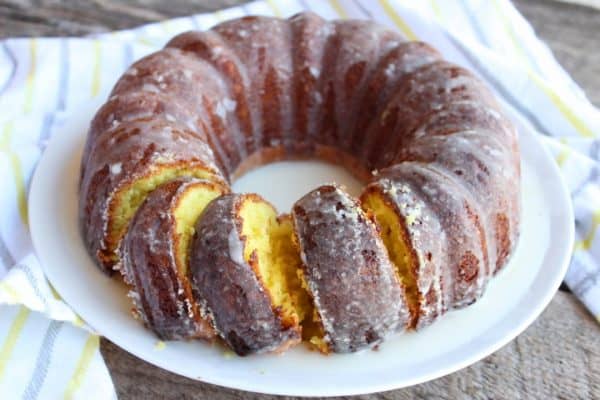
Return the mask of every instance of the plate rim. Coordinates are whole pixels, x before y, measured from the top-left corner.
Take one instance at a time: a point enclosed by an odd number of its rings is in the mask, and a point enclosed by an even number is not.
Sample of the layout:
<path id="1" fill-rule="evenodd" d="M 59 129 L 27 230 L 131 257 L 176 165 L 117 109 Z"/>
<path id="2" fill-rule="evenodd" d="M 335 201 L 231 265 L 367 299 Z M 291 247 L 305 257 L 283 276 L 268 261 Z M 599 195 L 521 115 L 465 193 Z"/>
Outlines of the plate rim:
<path id="1" fill-rule="evenodd" d="M 330 387 L 320 391 L 308 387 L 303 391 L 298 391 L 297 385 L 286 391 L 281 385 L 273 388 L 253 384 L 252 380 L 237 381 L 222 379 L 214 375 L 198 377 L 186 374 L 176 369 L 166 368 L 138 348 L 115 341 L 113 335 L 103 333 L 102 335 L 121 348 L 137 357 L 158 367 L 182 376 L 219 386 L 258 393 L 281 395 L 306 396 L 332 396 L 359 395 L 408 387 L 439 378 L 462 369 L 490 355 L 514 339 L 536 320 L 548 305 L 554 296 L 568 269 L 571 253 L 568 249 L 572 248 L 574 241 L 573 208 L 567 187 L 561 174 L 548 149 L 519 115 L 508 109 L 507 111 L 512 120 L 516 120 L 520 137 L 527 134 L 527 139 L 533 141 L 541 152 L 538 158 L 544 163 L 553 177 L 552 185 L 559 189 L 560 194 L 548 201 L 550 211 L 555 210 L 560 206 L 560 213 L 567 229 L 560 246 L 562 258 L 555 263 L 560 265 L 556 274 L 544 285 L 545 289 L 543 294 L 530 301 L 530 308 L 520 319 L 489 345 L 483 347 L 458 361 L 447 363 L 446 367 L 409 379 L 403 378 L 399 384 L 397 380 L 389 380 L 384 383 L 373 383 L 347 387 L 338 385 L 333 391 Z M 50 151 L 60 143 L 60 136 L 69 128 L 61 127 L 51 138 L 35 169 L 32 179 L 27 203 L 32 204 L 32 199 L 41 190 L 44 168 L 40 168 L 50 159 Z M 36 256 L 40 247 L 40 241 L 35 226 L 37 207 L 29 207 L 30 234 Z M 85 112 L 89 115 L 98 108 L 99 101 L 92 101 L 79 106 L 77 110 L 67 114 L 66 121 L 73 119 L 78 113 Z M 46 263 L 38 257 L 46 278 L 57 290 L 65 302 L 75 311 L 78 307 L 71 306 L 71 302 L 66 300 L 58 287 L 63 285 L 50 277 Z M 548 256 L 549 249 L 554 244 L 551 233 L 547 249 L 544 253 L 544 257 Z M 539 171 L 539 161 L 531 164 Z M 488 326 L 482 335 L 495 325 Z M 521 299 L 519 305 L 525 300 Z"/>

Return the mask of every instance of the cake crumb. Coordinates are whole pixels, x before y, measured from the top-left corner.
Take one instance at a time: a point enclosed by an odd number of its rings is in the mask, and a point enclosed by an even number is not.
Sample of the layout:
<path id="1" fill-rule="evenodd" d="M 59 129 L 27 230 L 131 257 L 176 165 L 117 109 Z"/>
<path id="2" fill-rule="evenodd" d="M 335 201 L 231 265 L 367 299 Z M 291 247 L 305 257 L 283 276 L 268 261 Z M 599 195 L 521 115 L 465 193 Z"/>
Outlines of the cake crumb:
<path id="1" fill-rule="evenodd" d="M 160 340 L 158 341 L 157 341 L 154 347 L 155 350 L 161 351 L 165 349 L 166 347 L 166 343 L 164 341 Z"/>

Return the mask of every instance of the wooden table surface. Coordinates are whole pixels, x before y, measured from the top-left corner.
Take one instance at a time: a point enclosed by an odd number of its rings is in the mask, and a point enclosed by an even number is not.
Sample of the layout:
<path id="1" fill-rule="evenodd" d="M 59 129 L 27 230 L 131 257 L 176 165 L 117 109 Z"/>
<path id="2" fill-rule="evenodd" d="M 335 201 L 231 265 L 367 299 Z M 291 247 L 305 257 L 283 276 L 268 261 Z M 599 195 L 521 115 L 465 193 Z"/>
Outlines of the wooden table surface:
<path id="1" fill-rule="evenodd" d="M 376 394 L 352 397 L 352 399 L 463 399 L 585 399 L 600 398 L 600 329 L 598 324 L 570 293 L 559 291 L 547 309 L 537 321 L 515 340 L 494 354 L 471 366 L 448 376 L 410 388 Z M 0 0 L 0 37 L 51 35 L 80 35 L 88 33 L 127 28 L 154 21 L 213 10 L 240 3 L 240 0 L 211 0 L 198 2 L 149 0 L 124 1 L 106 0 L 85 1 L 27 0 Z M 583 88 L 594 104 L 600 104 L 600 10 L 587 7 L 545 0 L 517 0 L 516 5 L 554 52 L 557 58 Z M 153 366 L 127 353 L 108 341 L 103 339 L 101 347 L 120 399 L 246 399 L 267 400 L 275 397 L 226 389 L 180 377 Z"/>

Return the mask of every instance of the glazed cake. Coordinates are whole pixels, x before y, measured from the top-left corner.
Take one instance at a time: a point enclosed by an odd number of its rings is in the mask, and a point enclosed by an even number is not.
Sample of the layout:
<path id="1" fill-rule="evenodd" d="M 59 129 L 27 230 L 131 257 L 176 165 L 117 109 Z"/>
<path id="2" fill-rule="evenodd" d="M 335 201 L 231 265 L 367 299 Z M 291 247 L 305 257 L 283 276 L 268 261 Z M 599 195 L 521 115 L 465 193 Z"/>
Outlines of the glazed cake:
<path id="1" fill-rule="evenodd" d="M 152 278 L 154 257 L 173 250 L 174 261 L 161 267 L 172 272 L 169 285 L 185 287 L 191 281 L 200 319 L 239 354 L 282 350 L 303 340 L 324 352 L 348 352 L 374 346 L 392 332 L 426 327 L 447 311 L 469 305 L 481 297 L 489 280 L 507 264 L 518 238 L 520 205 L 520 162 L 516 131 L 485 84 L 468 70 L 448 62 L 427 43 L 405 41 L 398 33 L 368 21 L 326 21 L 311 12 L 288 18 L 246 17 L 222 23 L 205 32 L 187 32 L 173 38 L 165 48 L 136 62 L 122 76 L 92 122 L 82 160 L 79 211 L 82 234 L 89 253 L 106 274 L 120 268 L 132 288 L 133 298 L 146 300 L 138 310 L 161 337 L 170 337 L 148 317 L 173 303 L 172 287 L 162 290 Z M 345 167 L 366 184 L 359 198 L 353 198 L 340 187 L 325 184 L 298 201 L 287 216 L 279 216 L 272 206 L 255 194 L 228 194 L 232 179 L 257 166 L 284 159 L 322 159 Z M 191 185 L 215 198 L 207 204 L 188 204 L 193 214 L 171 212 L 163 237 L 168 243 L 181 217 L 195 234 L 174 250 L 152 249 L 144 235 L 151 221 L 176 204 L 173 189 Z M 211 334 L 195 335 L 192 321 L 173 317 L 172 337 L 207 337 Z M 344 252 L 331 252 L 331 240 L 342 243 Z M 147 205 L 164 200 L 164 211 Z M 147 293 L 136 279 L 151 282 Z"/>

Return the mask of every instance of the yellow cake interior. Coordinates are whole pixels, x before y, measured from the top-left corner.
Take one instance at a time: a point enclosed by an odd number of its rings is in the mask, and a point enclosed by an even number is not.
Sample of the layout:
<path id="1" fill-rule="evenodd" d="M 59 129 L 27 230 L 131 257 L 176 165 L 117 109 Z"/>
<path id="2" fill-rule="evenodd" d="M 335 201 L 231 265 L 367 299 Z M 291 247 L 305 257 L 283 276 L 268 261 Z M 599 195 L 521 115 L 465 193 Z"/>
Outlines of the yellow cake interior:
<path id="1" fill-rule="evenodd" d="M 419 293 L 417 283 L 416 270 L 417 262 L 411 250 L 411 245 L 405 227 L 406 220 L 397 210 L 393 205 L 386 201 L 381 193 L 374 191 L 368 191 L 361 199 L 363 208 L 374 216 L 377 224 L 379 227 L 382 238 L 391 260 L 395 267 L 397 275 L 405 289 L 407 305 L 413 317 L 418 316 L 419 304 Z"/>
<path id="2" fill-rule="evenodd" d="M 109 256 L 115 258 L 113 261 L 117 261 L 114 251 L 119 242 L 125 233 L 128 225 L 131 219 L 141 204 L 150 193 L 159 186 L 167 182 L 180 177 L 191 177 L 207 179 L 214 179 L 214 175 L 209 171 L 202 167 L 191 168 L 186 166 L 176 165 L 159 165 L 154 168 L 151 173 L 134 181 L 123 188 L 115 195 L 113 203 L 111 206 L 111 219 L 109 222 L 109 227 L 108 244 Z"/>
<path id="3" fill-rule="evenodd" d="M 297 272 L 300 268 L 301 262 L 299 255 L 292 241 L 292 223 L 290 217 L 283 217 L 278 220 L 276 210 L 268 203 L 256 196 L 247 196 L 244 201 L 239 211 L 242 222 L 242 235 L 245 239 L 245 243 L 243 256 L 248 263 L 253 266 L 263 285 L 269 294 L 274 307 L 280 310 L 284 326 L 298 326 L 307 316 L 312 314 L 312 305 L 309 295 L 303 288 Z"/>
<path id="4" fill-rule="evenodd" d="M 190 242 L 194 234 L 196 222 L 208 204 L 214 199 L 224 193 L 224 189 L 219 185 L 206 182 L 200 182 L 187 187 L 184 193 L 180 195 L 177 205 L 173 213 L 175 221 L 176 249 L 175 248 L 176 261 L 179 272 L 185 276 L 187 274 L 189 249 Z"/>
<path id="5" fill-rule="evenodd" d="M 313 306 L 310 314 L 310 318 L 306 318 L 302 323 L 303 330 L 302 331 L 302 339 L 307 342 L 314 348 L 325 354 L 329 353 L 329 347 L 324 338 L 324 332 L 320 317 L 316 308 Z M 297 270 L 297 275 L 303 289 L 308 293 L 311 293 L 305 278 L 304 272 L 300 269 Z M 296 236 L 294 234 L 293 240 L 295 244 L 296 248 L 298 248 Z"/>

